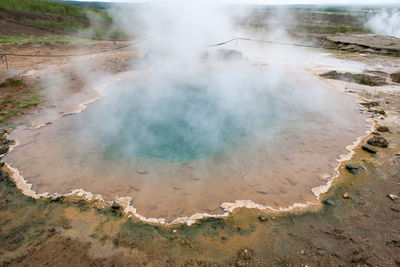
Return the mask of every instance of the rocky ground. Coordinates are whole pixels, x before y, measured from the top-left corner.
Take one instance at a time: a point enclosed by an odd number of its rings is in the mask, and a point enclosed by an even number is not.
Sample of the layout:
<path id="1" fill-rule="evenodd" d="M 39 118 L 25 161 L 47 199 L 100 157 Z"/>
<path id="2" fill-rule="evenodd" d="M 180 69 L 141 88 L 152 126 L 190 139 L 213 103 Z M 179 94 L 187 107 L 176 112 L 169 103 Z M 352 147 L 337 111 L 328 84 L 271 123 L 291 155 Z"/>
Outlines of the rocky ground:
<path id="1" fill-rule="evenodd" d="M 383 55 L 387 55 L 400 56 L 400 40 L 394 37 L 377 35 L 369 34 L 364 34 L 362 35 L 339 35 L 327 36 L 323 38 L 322 45 L 325 48 L 331 48 L 344 51 L 353 52 L 378 54 Z"/>
<path id="2" fill-rule="evenodd" d="M 74 197 L 66 197 L 55 199 L 33 199 L 22 194 L 15 186 L 7 171 L 6 166 L 2 166 L 0 176 L 0 266 L 36 266 L 45 265 L 68 266 L 74 265 L 85 266 L 252 266 L 393 266 L 400 265 L 400 202 L 400 89 L 388 75 L 380 73 L 387 83 L 392 90 L 379 89 L 362 83 L 357 90 L 346 91 L 360 97 L 363 111 L 369 113 L 376 123 L 376 131 L 362 141 L 351 160 L 344 162 L 339 169 L 340 175 L 330 190 L 321 197 L 321 206 L 305 212 L 270 214 L 254 209 L 239 209 L 227 218 L 202 220 L 191 226 L 180 225 L 165 227 L 144 224 L 122 214 L 119 206 L 106 207 L 96 202 L 90 202 Z M 11 58 L 10 65 L 19 71 L 25 84 L 29 85 L 28 79 L 35 80 L 37 75 L 43 81 L 50 71 L 64 73 L 64 79 L 57 80 L 58 84 L 68 81 L 67 89 L 52 99 L 46 99 L 25 112 L 38 112 L 56 107 L 60 112 L 66 108 L 59 101 L 74 96 L 93 97 L 84 88 L 79 71 L 79 61 L 71 61 L 66 58 Z M 125 70 L 136 54 L 133 50 L 119 50 L 115 52 L 86 58 L 89 68 L 101 69 L 114 74 Z M 37 48 L 31 46 L 19 47 L 10 44 L 7 50 L 22 53 L 68 53 L 76 48 L 59 45 L 54 50 L 53 45 Z M 363 57 L 356 53 L 335 55 L 355 60 L 376 62 L 378 56 Z M 86 52 L 115 46 L 114 42 L 97 42 L 92 46 L 85 47 Z M 6 152 L 11 142 L 6 139 L 6 132 L 1 131 L 0 152 Z M 1 125 L 7 127 L 24 119 L 22 112 L 19 117 L 12 117 Z M 345 81 L 337 81 L 341 87 L 351 87 L 358 79 L 350 79 L 345 75 Z M 12 87 L 4 87 L 0 90 L 2 99 L 9 93 Z M 388 63 L 399 60 L 393 56 L 378 59 Z M 12 99 L 16 101 L 24 94 L 17 91 Z M 36 70 L 34 74 L 30 72 L 32 68 Z"/>

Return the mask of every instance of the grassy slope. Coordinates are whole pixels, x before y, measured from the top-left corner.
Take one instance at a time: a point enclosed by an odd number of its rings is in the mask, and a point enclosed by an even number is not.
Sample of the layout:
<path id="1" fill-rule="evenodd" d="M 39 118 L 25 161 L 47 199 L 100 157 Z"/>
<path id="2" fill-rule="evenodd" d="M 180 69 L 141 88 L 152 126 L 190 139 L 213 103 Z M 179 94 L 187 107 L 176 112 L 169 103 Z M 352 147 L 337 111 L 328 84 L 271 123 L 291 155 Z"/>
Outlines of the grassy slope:
<path id="1" fill-rule="evenodd" d="M 90 45 L 94 43 L 94 41 L 88 38 L 84 38 L 64 35 L 57 35 L 51 34 L 53 35 L 33 36 L 17 36 L 1 35 L 0 33 L 0 45 L 10 43 L 15 44 L 19 46 L 29 43 L 33 44 L 35 48 L 36 47 L 41 47 L 48 44 L 60 44 L 72 46 L 85 46 Z M 3 48 L 6 49 L 8 48 Z"/>
<path id="2" fill-rule="evenodd" d="M 21 24 L 33 26 L 45 30 L 67 33 L 78 33 L 98 38 L 113 39 L 120 39 L 125 37 L 121 30 L 114 27 L 112 18 L 108 14 L 106 10 L 89 7 L 84 7 L 73 5 L 66 3 L 41 0 L 0 0 L 0 19 L 6 19 L 14 21 Z"/>
<path id="3" fill-rule="evenodd" d="M 51 2 L 40 0 L 17 0 L 19 1 L 11 0 L 2 0 L 0 3 L 0 8 L 5 8 L 3 9 L 18 11 L 31 12 L 41 14 L 59 14 L 77 17 L 86 18 L 85 13 L 83 9 L 78 7 L 62 3 L 55 2 Z"/>

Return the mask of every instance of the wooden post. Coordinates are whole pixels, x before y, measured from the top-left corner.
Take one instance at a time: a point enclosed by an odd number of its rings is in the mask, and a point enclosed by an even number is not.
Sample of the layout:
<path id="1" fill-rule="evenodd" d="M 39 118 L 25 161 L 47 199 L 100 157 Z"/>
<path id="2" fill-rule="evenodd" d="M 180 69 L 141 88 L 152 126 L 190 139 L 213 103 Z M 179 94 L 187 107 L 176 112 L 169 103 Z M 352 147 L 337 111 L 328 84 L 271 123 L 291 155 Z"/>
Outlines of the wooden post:
<path id="1" fill-rule="evenodd" d="M 0 61 L 3 61 L 4 60 L 6 64 L 6 69 L 9 70 L 7 58 L 7 55 L 3 54 L 0 54 Z"/>

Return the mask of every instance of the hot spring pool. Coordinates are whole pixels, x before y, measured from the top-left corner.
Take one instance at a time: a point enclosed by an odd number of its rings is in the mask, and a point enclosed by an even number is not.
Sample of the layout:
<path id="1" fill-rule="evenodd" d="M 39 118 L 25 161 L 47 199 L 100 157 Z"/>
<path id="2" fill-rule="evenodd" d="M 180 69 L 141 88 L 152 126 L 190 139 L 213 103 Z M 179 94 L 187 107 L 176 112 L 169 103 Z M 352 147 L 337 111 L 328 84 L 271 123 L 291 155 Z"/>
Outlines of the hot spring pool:
<path id="1" fill-rule="evenodd" d="M 97 194 L 101 194 L 106 201 L 118 197 L 130 197 L 138 213 L 147 217 L 166 218 L 168 222 L 179 217 L 201 212 L 216 214 L 221 213 L 220 203 L 238 200 L 251 200 L 257 203 L 274 207 L 286 207 L 293 204 L 317 201 L 310 190 L 327 182 L 318 178 L 323 174 L 335 175 L 335 168 L 340 154 L 347 154 L 345 147 L 353 142 L 366 131 L 365 115 L 360 114 L 354 98 L 340 93 L 304 71 L 295 70 L 276 83 L 261 66 L 255 70 L 244 69 L 232 75 L 232 70 L 225 68 L 212 71 L 205 69 L 194 75 L 182 75 L 177 77 L 161 76 L 145 71 L 135 72 L 105 89 L 106 96 L 95 102 L 78 114 L 64 117 L 47 126 L 37 129 L 18 129 L 13 131 L 10 138 L 19 140 L 20 144 L 4 158 L 6 162 L 19 170 L 37 193 L 47 192 L 64 194 L 79 188 Z"/>

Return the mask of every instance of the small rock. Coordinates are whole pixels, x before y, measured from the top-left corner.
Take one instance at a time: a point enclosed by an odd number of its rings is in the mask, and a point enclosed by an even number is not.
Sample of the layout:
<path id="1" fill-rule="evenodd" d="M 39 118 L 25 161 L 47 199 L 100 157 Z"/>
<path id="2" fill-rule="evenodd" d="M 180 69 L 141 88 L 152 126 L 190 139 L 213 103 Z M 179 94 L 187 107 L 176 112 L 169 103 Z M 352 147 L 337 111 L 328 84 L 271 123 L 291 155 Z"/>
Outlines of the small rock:
<path id="1" fill-rule="evenodd" d="M 397 73 L 392 73 L 390 76 L 390 77 L 394 83 L 395 82 L 400 83 L 400 72 L 395 72 Z"/>
<path id="2" fill-rule="evenodd" d="M 347 163 L 346 168 L 349 172 L 353 174 L 357 174 L 358 170 L 358 167 L 357 167 L 353 165 L 348 164 Z"/>
<path id="3" fill-rule="evenodd" d="M 395 211 L 400 212 L 400 204 L 393 204 L 391 207 L 391 209 Z"/>
<path id="4" fill-rule="evenodd" d="M 5 145 L 1 145 L 0 148 L 0 155 L 3 154 L 7 153 L 8 151 L 8 149 L 9 147 Z"/>
<path id="5" fill-rule="evenodd" d="M 387 195 L 392 201 L 393 199 L 393 201 L 398 199 L 398 196 L 394 194 L 389 194 Z"/>
<path id="6" fill-rule="evenodd" d="M 377 113 L 381 115 L 385 115 L 386 114 L 384 110 L 379 110 Z"/>
<path id="7" fill-rule="evenodd" d="M 259 218 L 260 222 L 264 222 L 268 220 L 269 218 L 268 217 L 264 215 L 260 215 Z"/>
<path id="8" fill-rule="evenodd" d="M 380 103 L 376 101 L 373 101 L 369 102 L 363 102 L 359 104 L 367 108 L 375 107 L 380 105 Z"/>
<path id="9" fill-rule="evenodd" d="M 252 252 L 247 249 L 243 249 L 245 250 L 240 251 L 238 256 L 240 256 L 238 257 L 242 260 L 246 260 L 246 261 L 251 259 L 252 258 L 251 253 Z"/>
<path id="10" fill-rule="evenodd" d="M 377 132 L 372 132 L 373 136 L 374 135 L 380 136 L 381 134 Z"/>
<path id="11" fill-rule="evenodd" d="M 363 150 L 370 153 L 375 154 L 377 153 L 377 150 L 373 148 L 371 148 L 367 146 L 363 145 L 362 148 Z"/>
<path id="12" fill-rule="evenodd" d="M 111 206 L 112 209 L 115 210 L 121 210 L 122 208 L 122 206 L 115 202 L 113 202 Z"/>
<path id="13" fill-rule="evenodd" d="M 362 199 L 358 197 L 353 197 L 355 196 L 351 197 L 352 203 L 353 204 L 361 205 L 365 205 L 365 201 Z"/>
<path id="14" fill-rule="evenodd" d="M 373 146 L 381 147 L 384 148 L 388 147 L 389 142 L 384 138 L 380 136 L 375 136 L 371 138 L 366 142 L 369 144 Z"/>
<path id="15" fill-rule="evenodd" d="M 388 132 L 389 130 L 390 129 L 386 126 L 379 126 L 377 129 L 377 131 L 382 132 Z"/>
<path id="16" fill-rule="evenodd" d="M 330 198 L 327 199 L 323 201 L 324 204 L 332 206 L 336 206 L 336 201 L 334 199 Z"/>
<path id="17" fill-rule="evenodd" d="M 348 199 L 350 198 L 350 195 L 347 191 L 345 194 L 344 192 L 343 198 Z"/>
<path id="18" fill-rule="evenodd" d="M 367 168 L 365 167 L 360 165 L 359 168 L 360 169 L 364 171 L 367 171 Z"/>

